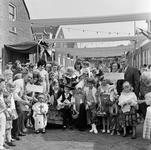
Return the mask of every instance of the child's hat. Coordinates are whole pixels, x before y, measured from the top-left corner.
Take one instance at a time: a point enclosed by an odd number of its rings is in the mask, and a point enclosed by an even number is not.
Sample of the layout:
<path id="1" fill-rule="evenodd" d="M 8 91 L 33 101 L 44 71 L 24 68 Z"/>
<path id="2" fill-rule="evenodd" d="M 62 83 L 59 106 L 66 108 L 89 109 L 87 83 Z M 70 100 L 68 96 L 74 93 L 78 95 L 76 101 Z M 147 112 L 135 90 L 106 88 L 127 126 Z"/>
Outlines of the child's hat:
<path id="1" fill-rule="evenodd" d="M 87 81 L 87 83 L 90 83 L 95 84 L 95 80 L 92 78 L 88 78 Z"/>
<path id="2" fill-rule="evenodd" d="M 66 87 L 70 89 L 70 90 L 74 90 L 75 88 L 76 87 L 71 84 L 65 84 L 64 87 Z"/>

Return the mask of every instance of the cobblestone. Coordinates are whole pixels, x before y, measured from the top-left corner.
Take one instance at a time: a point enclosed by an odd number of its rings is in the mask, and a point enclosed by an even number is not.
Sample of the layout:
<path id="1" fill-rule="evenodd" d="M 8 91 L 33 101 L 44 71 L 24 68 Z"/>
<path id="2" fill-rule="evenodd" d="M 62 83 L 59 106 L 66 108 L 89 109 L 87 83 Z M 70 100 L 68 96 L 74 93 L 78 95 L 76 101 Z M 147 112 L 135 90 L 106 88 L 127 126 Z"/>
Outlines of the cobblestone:
<path id="1" fill-rule="evenodd" d="M 68 130 L 63 131 L 60 129 L 50 129 L 52 128 L 47 129 L 45 134 L 36 134 L 32 131 L 29 132 L 25 137 L 21 137 L 21 141 L 16 141 L 16 147 L 12 148 L 9 149 L 12 150 L 151 150 L 150 144 L 151 143 L 147 140 L 142 139 L 142 124 L 137 126 L 137 138 L 133 140 L 132 140 L 130 136 L 124 138 L 116 135 L 112 136 L 108 134 L 103 134 L 100 132 L 96 135 L 87 131 L 82 132 L 75 130 L 71 131 L 67 129 Z"/>

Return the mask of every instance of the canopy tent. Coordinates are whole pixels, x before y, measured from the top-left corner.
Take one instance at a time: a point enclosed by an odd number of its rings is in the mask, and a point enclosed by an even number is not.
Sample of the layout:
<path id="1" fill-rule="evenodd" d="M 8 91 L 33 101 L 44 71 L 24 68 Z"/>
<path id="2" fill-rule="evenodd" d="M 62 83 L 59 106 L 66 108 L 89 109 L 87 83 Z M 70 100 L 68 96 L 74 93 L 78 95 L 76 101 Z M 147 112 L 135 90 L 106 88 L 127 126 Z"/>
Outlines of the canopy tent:
<path id="1" fill-rule="evenodd" d="M 13 27 L 47 27 L 54 26 L 67 25 L 71 25 L 88 24 L 93 24 L 106 23 L 123 22 L 136 21 L 147 20 L 151 20 L 151 13 L 134 13 L 132 14 L 122 14 L 118 15 L 102 16 L 87 17 L 63 18 L 44 19 L 33 19 L 29 21 L 16 21 L 18 20 L 12 21 L 7 20 L 5 21 L 0 21 L 0 28 Z"/>
<path id="2" fill-rule="evenodd" d="M 30 42 L 25 42 L 17 44 L 11 45 L 4 45 L 3 54 L 3 58 L 6 58 L 4 59 L 3 60 L 3 67 L 9 62 L 13 62 L 17 60 L 19 60 L 23 63 L 27 62 L 27 61 L 29 58 L 29 54 L 34 54 L 40 51 L 40 47 L 38 43 L 37 42 L 29 41 Z"/>
<path id="3" fill-rule="evenodd" d="M 65 48 L 67 49 L 63 48 L 60 48 L 56 49 L 56 52 L 62 54 L 69 54 L 73 56 L 86 57 L 109 57 L 120 56 L 124 54 L 126 52 L 130 51 L 134 51 L 135 47 L 134 49 L 134 45 L 131 45 L 127 46 L 122 46 L 112 47 L 108 47 L 92 48 Z"/>

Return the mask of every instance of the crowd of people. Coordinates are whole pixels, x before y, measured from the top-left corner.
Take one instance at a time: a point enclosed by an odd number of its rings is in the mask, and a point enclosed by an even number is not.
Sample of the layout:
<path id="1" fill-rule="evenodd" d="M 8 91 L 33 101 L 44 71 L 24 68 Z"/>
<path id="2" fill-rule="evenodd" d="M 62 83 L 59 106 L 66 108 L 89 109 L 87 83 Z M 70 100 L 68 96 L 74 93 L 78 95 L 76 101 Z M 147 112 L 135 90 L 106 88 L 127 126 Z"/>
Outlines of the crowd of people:
<path id="1" fill-rule="evenodd" d="M 23 65 L 18 59 L 14 64 L 9 63 L 6 67 L 2 75 L 0 75 L 0 150 L 2 150 L 10 146 L 15 146 L 14 140 L 20 140 L 20 136 L 25 136 L 28 128 L 33 128 L 37 134 L 46 132 L 45 128 L 46 128 L 48 122 L 52 124 L 56 124 L 61 125 L 63 130 L 67 129 L 84 131 L 91 126 L 90 133 L 98 134 L 99 131 L 112 135 L 116 134 L 125 137 L 130 133 L 132 139 L 135 139 L 137 131 L 136 129 L 139 119 L 144 122 L 143 134 L 143 138 L 150 139 L 151 125 L 151 74 L 150 70 L 146 70 L 140 71 L 136 68 L 129 65 L 126 56 L 123 56 L 120 60 L 112 62 L 107 68 L 101 60 L 98 68 L 91 68 L 91 64 L 87 61 L 77 60 L 74 65 L 74 68 L 71 67 L 59 66 L 54 62 L 51 64 L 47 64 L 45 60 L 41 60 L 35 65 L 28 63 Z M 124 73 L 124 79 L 114 80 L 105 79 L 104 73 Z M 29 90 L 27 85 L 34 85 L 35 89 L 40 86 L 41 92 L 34 90 Z"/>

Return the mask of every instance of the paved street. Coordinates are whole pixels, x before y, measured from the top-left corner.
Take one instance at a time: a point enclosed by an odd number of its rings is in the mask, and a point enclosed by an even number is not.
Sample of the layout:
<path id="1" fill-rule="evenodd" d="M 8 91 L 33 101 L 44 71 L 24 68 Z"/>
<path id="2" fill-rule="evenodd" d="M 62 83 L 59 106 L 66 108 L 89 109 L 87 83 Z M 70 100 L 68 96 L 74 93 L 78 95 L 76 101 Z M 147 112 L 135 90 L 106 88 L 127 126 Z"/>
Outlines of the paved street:
<path id="1" fill-rule="evenodd" d="M 13 150 L 151 150 L 151 147 L 149 147 L 149 141 L 145 140 L 142 139 L 142 124 L 137 126 L 137 139 L 132 140 L 130 136 L 124 138 L 120 136 L 115 135 L 113 136 L 99 132 L 99 134 L 95 135 L 86 131 L 82 132 L 74 130 L 73 131 L 67 130 L 63 131 L 60 129 L 47 129 L 47 133 L 45 134 L 36 134 L 31 131 L 25 137 L 21 137 L 21 141 L 17 141 L 15 142 L 17 146 L 13 148 L 10 149 Z"/>

